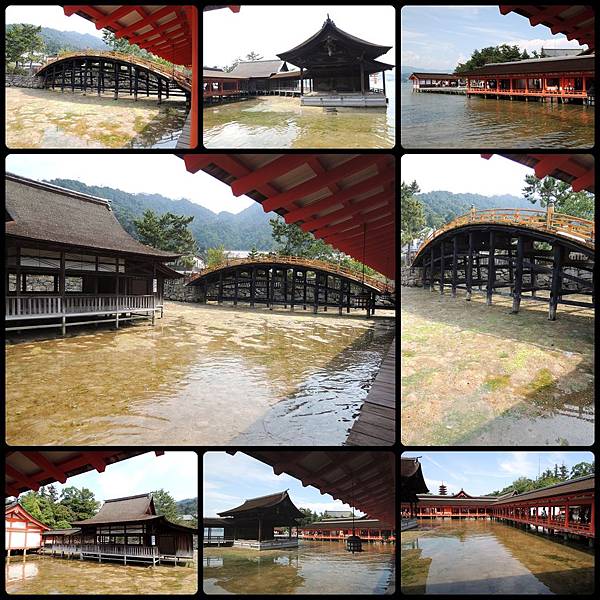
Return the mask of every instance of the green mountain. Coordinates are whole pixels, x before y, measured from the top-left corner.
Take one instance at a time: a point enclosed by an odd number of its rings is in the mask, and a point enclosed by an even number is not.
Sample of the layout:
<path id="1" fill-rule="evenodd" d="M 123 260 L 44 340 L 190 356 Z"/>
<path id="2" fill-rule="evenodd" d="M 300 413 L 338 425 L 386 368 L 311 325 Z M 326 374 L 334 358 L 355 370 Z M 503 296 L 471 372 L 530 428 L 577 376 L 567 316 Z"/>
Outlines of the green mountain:
<path id="1" fill-rule="evenodd" d="M 133 221 L 141 216 L 145 210 L 150 209 L 159 214 L 170 212 L 180 215 L 194 216 L 190 228 L 201 250 L 222 245 L 229 250 L 250 250 L 254 245 L 258 250 L 267 251 L 274 248 L 269 221 L 272 216 L 265 212 L 257 202 L 237 214 L 224 211 L 217 214 L 187 199 L 174 200 L 158 194 L 130 193 L 114 188 L 102 186 L 91 186 L 76 180 L 66 179 L 54 179 L 46 182 L 51 184 L 109 200 L 116 217 L 121 224 L 132 236 L 138 237 Z"/>
<path id="2" fill-rule="evenodd" d="M 457 194 L 446 191 L 434 191 L 426 193 L 421 193 L 416 195 L 423 204 L 427 225 L 431 227 L 438 227 L 469 211 L 472 205 L 479 210 L 498 208 L 524 208 L 533 209 L 538 208 L 526 199 L 506 194 L 505 195 L 485 196 L 477 194 L 465 193 Z"/>
<path id="3" fill-rule="evenodd" d="M 61 50 L 82 50 L 86 49 L 103 50 L 108 50 L 109 48 L 102 39 L 90 34 L 83 34 L 73 31 L 62 31 L 55 29 L 46 27 L 42 27 L 40 34 L 44 41 L 46 47 L 45 52 L 50 55 L 58 53 Z M 9 24 L 5 26 L 5 32 L 13 25 Z"/>
<path id="4" fill-rule="evenodd" d="M 198 514 L 198 501 L 197 497 L 193 498 L 176 501 L 177 511 L 179 515 L 189 514 L 194 515 Z"/>

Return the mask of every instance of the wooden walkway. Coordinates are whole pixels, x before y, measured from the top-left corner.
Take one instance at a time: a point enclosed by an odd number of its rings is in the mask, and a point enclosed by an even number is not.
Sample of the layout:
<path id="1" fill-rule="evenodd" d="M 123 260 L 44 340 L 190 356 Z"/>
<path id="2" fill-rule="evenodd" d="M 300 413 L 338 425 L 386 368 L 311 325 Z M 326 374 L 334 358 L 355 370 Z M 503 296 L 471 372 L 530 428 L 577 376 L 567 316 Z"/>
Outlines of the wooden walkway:
<path id="1" fill-rule="evenodd" d="M 392 446 L 396 440 L 396 408 L 395 365 L 396 359 L 394 338 L 371 389 L 349 434 L 345 445 L 374 446 Z"/>
<path id="2" fill-rule="evenodd" d="M 190 149 L 190 141 L 191 119 L 191 110 L 188 114 L 181 133 L 176 145 L 176 149 Z"/>

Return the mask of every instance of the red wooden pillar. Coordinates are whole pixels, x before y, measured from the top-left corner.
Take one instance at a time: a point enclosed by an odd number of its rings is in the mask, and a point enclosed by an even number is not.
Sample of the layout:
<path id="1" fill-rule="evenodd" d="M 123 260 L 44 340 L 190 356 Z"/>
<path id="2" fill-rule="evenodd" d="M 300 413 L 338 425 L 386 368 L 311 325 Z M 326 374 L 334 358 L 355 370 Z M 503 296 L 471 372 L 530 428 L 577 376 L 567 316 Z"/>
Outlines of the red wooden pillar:
<path id="1" fill-rule="evenodd" d="M 189 23 L 191 39 L 191 61 L 192 79 L 191 102 L 190 148 L 193 149 L 198 146 L 199 108 L 200 103 L 199 92 L 198 44 L 198 9 L 194 6 L 185 6 L 185 8 Z"/>
<path id="2" fill-rule="evenodd" d="M 582 86 L 583 95 L 586 95 L 586 77 L 584 76 L 582 76 Z"/>
<path id="3" fill-rule="evenodd" d="M 590 532 L 595 532 L 595 521 L 594 523 L 595 517 L 595 503 L 593 500 L 591 504 L 590 526 Z"/>
<path id="4" fill-rule="evenodd" d="M 569 506 L 568 501 L 565 506 L 565 528 L 569 529 L 568 528 L 569 524 Z"/>

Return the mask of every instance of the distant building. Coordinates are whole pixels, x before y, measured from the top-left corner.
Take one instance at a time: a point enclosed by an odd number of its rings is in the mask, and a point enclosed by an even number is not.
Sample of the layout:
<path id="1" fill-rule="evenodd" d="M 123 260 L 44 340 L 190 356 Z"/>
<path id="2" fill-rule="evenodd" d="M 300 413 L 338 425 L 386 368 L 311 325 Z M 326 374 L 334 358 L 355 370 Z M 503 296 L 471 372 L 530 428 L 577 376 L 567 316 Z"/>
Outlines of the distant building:
<path id="1" fill-rule="evenodd" d="M 225 254 L 230 258 L 246 258 L 250 255 L 250 251 L 246 250 L 225 250 Z"/>
<path id="2" fill-rule="evenodd" d="M 548 49 L 541 47 L 541 53 L 547 57 L 572 56 L 576 56 L 582 53 L 585 50 L 582 48 L 548 48 Z"/>
<path id="3" fill-rule="evenodd" d="M 20 550 L 25 553 L 29 550 L 40 549 L 42 532 L 49 530 L 47 526 L 33 517 L 16 501 L 9 504 L 5 504 L 5 548 L 9 555 L 12 550 Z"/>
<path id="4" fill-rule="evenodd" d="M 352 511 L 328 511 L 326 510 L 323 514 L 323 518 L 342 518 L 351 517 L 352 515 Z"/>
<path id="5" fill-rule="evenodd" d="M 179 520 L 184 521 L 192 521 L 197 518 L 197 517 L 193 515 L 185 514 L 186 515 L 181 515 L 179 516 Z"/>

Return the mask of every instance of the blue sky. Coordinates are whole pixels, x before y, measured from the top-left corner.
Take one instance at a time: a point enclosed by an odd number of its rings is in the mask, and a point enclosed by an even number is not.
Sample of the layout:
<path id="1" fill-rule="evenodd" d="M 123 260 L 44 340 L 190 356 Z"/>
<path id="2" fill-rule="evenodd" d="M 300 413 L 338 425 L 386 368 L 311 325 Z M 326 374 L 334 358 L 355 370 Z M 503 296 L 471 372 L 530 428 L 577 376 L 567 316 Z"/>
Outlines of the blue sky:
<path id="1" fill-rule="evenodd" d="M 106 186 L 115 188 L 131 193 L 160 194 L 171 199 L 184 198 L 201 205 L 216 213 L 225 211 L 236 214 L 255 203 L 246 196 L 234 197 L 230 187 L 222 182 L 202 171 L 191 173 L 186 171 L 183 160 L 171 154 L 150 154 L 146 153 L 118 154 L 105 153 L 51 154 L 29 153 L 25 154 L 11 154 L 6 157 L 6 171 L 36 180 L 60 178 L 77 180 L 89 185 Z"/>
<path id="2" fill-rule="evenodd" d="M 515 13 L 501 14 L 497 4 L 487 6 L 404 6 L 401 11 L 401 65 L 428 69 L 453 70 L 459 62 L 464 62 L 470 58 L 473 50 L 503 44 L 518 45 L 521 50 L 526 50 L 530 53 L 541 48 L 575 48 L 579 47 L 575 40 L 569 42 L 563 34 L 553 35 L 548 27 L 541 25 L 532 28 L 527 19 Z"/>
<path id="3" fill-rule="evenodd" d="M 65 487 L 74 486 L 80 488 L 85 487 L 93 491 L 97 500 L 103 500 L 147 493 L 161 488 L 169 492 L 177 500 L 196 497 L 198 493 L 198 456 L 195 452 L 177 451 L 167 451 L 161 456 L 157 456 L 153 451 L 107 466 L 103 474 L 94 470 L 69 478 L 64 485 L 57 482 L 54 484 L 59 493 Z"/>
<path id="4" fill-rule="evenodd" d="M 292 500 L 298 508 L 309 508 L 314 511 L 321 512 L 328 510 L 352 510 L 349 506 L 332 498 L 329 494 L 321 495 L 317 489 L 311 486 L 303 487 L 300 481 L 285 474 L 276 476 L 271 467 L 240 452 L 232 456 L 224 452 L 206 452 L 203 457 L 203 516 L 214 517 L 218 513 L 242 504 L 244 500 L 283 491 L 287 489 Z M 357 510 L 355 514 L 359 516 L 364 514 Z"/>
<path id="5" fill-rule="evenodd" d="M 541 473 L 547 468 L 554 468 L 554 464 L 564 464 L 569 470 L 574 465 L 583 461 L 591 463 L 594 459 L 592 452 L 559 451 L 552 452 L 438 452 L 408 451 L 402 453 L 402 457 L 420 457 L 424 477 L 430 492 L 437 493 L 442 482 L 447 486 L 449 494 L 457 493 L 461 488 L 471 495 L 485 494 L 502 489 L 521 476 L 532 478 L 538 477 L 538 469 Z"/>

